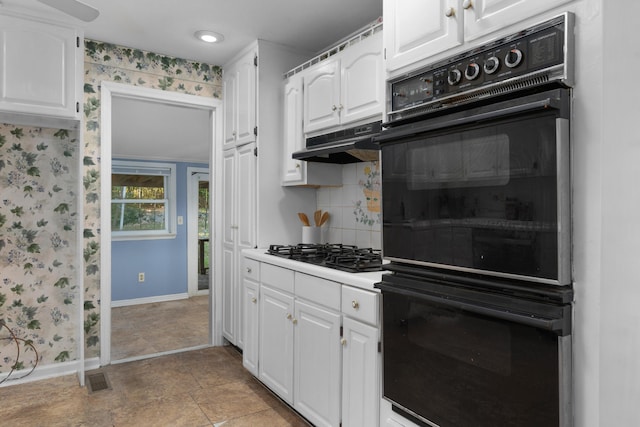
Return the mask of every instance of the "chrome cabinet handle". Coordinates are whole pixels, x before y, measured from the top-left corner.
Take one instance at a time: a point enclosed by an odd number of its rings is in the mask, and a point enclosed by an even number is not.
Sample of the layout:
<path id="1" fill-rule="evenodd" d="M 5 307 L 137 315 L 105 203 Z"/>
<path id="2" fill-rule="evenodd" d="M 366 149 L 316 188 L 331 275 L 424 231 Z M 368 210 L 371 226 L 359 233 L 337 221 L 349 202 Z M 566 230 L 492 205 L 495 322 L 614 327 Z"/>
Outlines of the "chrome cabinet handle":
<path id="1" fill-rule="evenodd" d="M 253 297 L 251 300 L 252 303 L 257 303 L 257 298 Z"/>
<path id="2" fill-rule="evenodd" d="M 291 320 L 292 320 L 292 314 L 288 313 L 286 316 L 286 319 Z"/>
<path id="3" fill-rule="evenodd" d="M 293 324 L 296 325 L 298 321 L 296 320 L 298 319 L 293 318 L 292 321 Z"/>
<path id="4" fill-rule="evenodd" d="M 336 105 L 333 105 L 332 107 L 332 111 L 336 111 L 338 109 Z"/>
<path id="5" fill-rule="evenodd" d="M 247 273 L 251 273 L 252 271 L 253 270 L 249 267 L 246 268 Z"/>
<path id="6" fill-rule="evenodd" d="M 455 14 L 455 9 L 452 7 L 450 7 L 446 10 L 445 15 L 447 17 L 453 17 Z"/>
<path id="7" fill-rule="evenodd" d="M 472 8 L 473 4 L 472 5 L 472 0 L 464 0 L 463 3 L 463 7 L 466 11 L 467 10 L 471 8 Z"/>
<path id="8" fill-rule="evenodd" d="M 355 300 L 353 300 L 351 304 L 353 309 L 358 310 L 359 308 L 359 302 Z"/>
<path id="9" fill-rule="evenodd" d="M 301 166 L 298 162 L 298 164 L 295 165 L 297 166 L 294 166 L 298 169 L 302 167 Z"/>

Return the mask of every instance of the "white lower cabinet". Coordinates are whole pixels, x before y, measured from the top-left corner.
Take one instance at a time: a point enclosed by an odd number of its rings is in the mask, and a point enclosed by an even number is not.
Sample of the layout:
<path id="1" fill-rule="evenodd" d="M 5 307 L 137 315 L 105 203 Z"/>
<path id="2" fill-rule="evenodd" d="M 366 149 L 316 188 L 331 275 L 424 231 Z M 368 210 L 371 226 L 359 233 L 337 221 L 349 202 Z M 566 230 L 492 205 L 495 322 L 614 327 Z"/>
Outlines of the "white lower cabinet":
<path id="1" fill-rule="evenodd" d="M 242 302 L 244 321 L 242 322 L 243 328 L 244 345 L 243 352 L 243 366 L 256 377 L 258 375 L 259 347 L 259 326 L 260 322 L 259 313 L 259 263 L 245 258 L 244 261 L 244 274 L 242 286 L 243 291 Z"/>
<path id="2" fill-rule="evenodd" d="M 316 426 L 336 426 L 340 424 L 341 355 L 340 336 L 340 329 L 341 317 L 339 313 L 296 299 L 295 303 L 294 348 L 294 408 Z"/>
<path id="3" fill-rule="evenodd" d="M 374 427 L 379 426 L 379 414 L 381 369 L 379 347 L 379 294 L 285 268 L 245 258 L 243 284 L 244 338 L 243 364 L 250 372 L 315 426 Z"/>
<path id="4" fill-rule="evenodd" d="M 260 328 L 259 339 L 260 343 L 259 358 L 259 379 L 286 402 L 293 405 L 293 305 L 294 301 L 293 296 L 266 286 L 261 286 L 260 313 Z"/>
<path id="5" fill-rule="evenodd" d="M 351 427 L 360 426 L 377 426 L 379 421 L 380 379 L 378 372 L 380 368 L 378 348 L 379 336 L 378 328 L 344 317 L 343 322 L 343 342 L 342 363 L 343 367 L 342 380 L 342 425 Z"/>

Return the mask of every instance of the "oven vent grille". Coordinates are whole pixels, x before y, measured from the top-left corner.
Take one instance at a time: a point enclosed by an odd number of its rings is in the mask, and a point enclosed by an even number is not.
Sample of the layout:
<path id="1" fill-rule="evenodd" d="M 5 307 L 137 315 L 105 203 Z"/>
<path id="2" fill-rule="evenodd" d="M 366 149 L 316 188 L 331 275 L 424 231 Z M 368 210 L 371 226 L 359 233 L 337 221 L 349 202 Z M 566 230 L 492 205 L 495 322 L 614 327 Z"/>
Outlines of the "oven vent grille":
<path id="1" fill-rule="evenodd" d="M 503 83 L 461 95 L 445 99 L 412 109 L 406 112 L 389 113 L 390 120 L 396 120 L 409 118 L 444 109 L 455 106 L 464 104 L 478 100 L 505 94 L 542 85 L 551 81 L 551 75 L 547 72 L 532 74 L 511 80 L 507 83 Z"/>

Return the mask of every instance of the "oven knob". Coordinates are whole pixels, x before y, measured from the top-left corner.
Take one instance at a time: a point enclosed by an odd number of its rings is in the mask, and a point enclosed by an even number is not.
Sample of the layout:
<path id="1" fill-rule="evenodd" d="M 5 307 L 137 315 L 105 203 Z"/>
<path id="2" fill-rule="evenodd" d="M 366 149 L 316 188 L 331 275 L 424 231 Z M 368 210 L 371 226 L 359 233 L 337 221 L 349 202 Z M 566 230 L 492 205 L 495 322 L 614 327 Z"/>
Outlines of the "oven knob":
<path id="1" fill-rule="evenodd" d="M 483 67 L 484 71 L 488 74 L 492 74 L 496 72 L 499 68 L 500 62 L 498 58 L 494 56 L 492 56 L 486 60 Z"/>
<path id="2" fill-rule="evenodd" d="M 460 70 L 453 68 L 455 69 L 450 70 L 448 74 L 448 82 L 450 86 L 457 85 L 461 80 L 462 74 Z"/>
<path id="3" fill-rule="evenodd" d="M 477 63 L 473 62 L 473 63 L 468 64 L 465 70 L 465 78 L 468 80 L 473 80 L 477 78 L 479 76 L 480 72 L 480 67 Z"/>
<path id="4" fill-rule="evenodd" d="M 514 48 L 509 51 L 505 57 L 505 65 L 510 68 L 512 68 L 516 67 L 521 63 L 523 58 L 523 54 L 521 50 Z"/>

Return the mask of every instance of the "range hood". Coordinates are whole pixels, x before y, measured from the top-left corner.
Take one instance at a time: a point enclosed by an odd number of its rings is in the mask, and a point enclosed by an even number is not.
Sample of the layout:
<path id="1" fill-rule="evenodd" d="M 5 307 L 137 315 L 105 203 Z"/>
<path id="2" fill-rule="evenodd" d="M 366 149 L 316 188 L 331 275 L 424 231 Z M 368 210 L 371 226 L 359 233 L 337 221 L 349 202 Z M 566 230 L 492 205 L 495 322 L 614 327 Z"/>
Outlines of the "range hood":
<path id="1" fill-rule="evenodd" d="M 306 149 L 291 154 L 294 159 L 316 162 L 343 164 L 366 161 L 377 161 L 379 158 L 379 146 L 373 142 L 373 138 L 379 134 L 381 130 L 381 121 L 371 123 L 341 130 L 309 138 L 306 139 Z"/>

